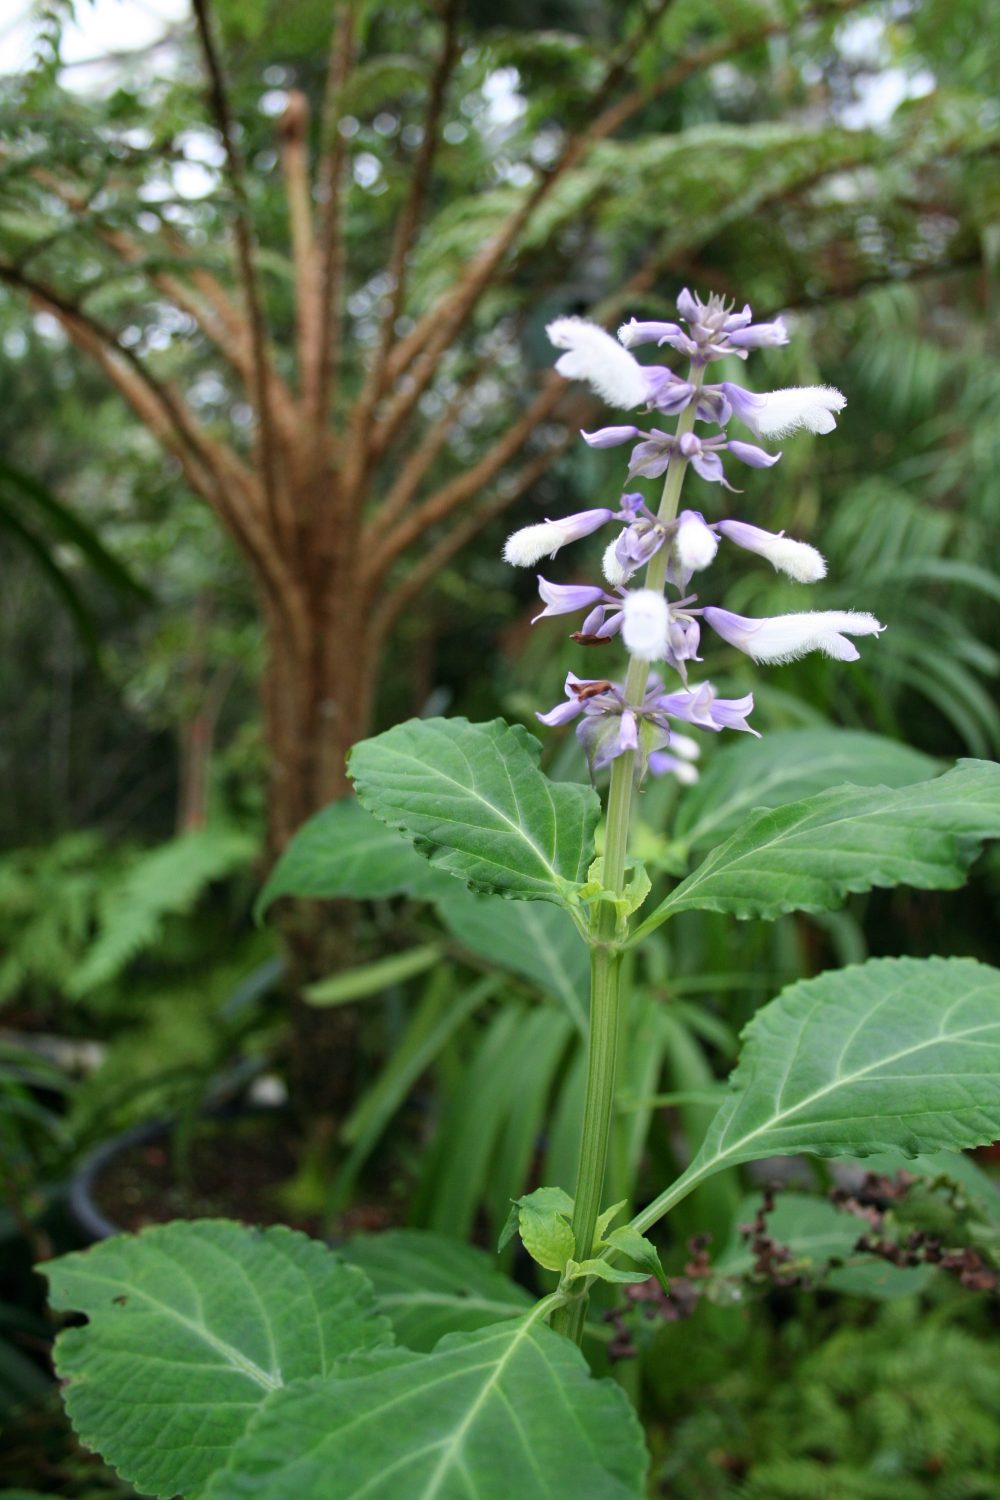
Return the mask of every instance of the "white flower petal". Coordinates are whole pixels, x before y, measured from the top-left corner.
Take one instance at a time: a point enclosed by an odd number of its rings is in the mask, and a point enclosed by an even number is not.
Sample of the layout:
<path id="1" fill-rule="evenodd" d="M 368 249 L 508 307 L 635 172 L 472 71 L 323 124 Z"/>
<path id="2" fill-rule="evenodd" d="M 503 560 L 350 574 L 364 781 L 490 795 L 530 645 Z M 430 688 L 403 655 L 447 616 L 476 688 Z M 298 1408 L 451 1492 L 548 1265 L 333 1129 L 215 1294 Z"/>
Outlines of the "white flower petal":
<path id="1" fill-rule="evenodd" d="M 652 589 L 639 589 L 628 592 L 625 600 L 622 633 L 623 640 L 630 653 L 642 660 L 651 661 L 662 659 L 666 652 L 669 617 L 667 603 L 662 593 Z"/>
<path id="2" fill-rule="evenodd" d="M 821 553 L 811 545 L 738 521 L 725 520 L 717 524 L 722 534 L 737 545 L 769 561 L 775 569 L 800 582 L 806 583 L 815 582 L 825 577 L 827 570 L 826 562 Z"/>
<path id="3" fill-rule="evenodd" d="M 602 570 L 605 578 L 612 587 L 621 587 L 631 575 L 631 571 L 623 566 L 616 553 L 617 537 L 605 550 L 602 560 Z"/>
<path id="4" fill-rule="evenodd" d="M 787 388 L 764 394 L 763 401 L 745 421 L 760 437 L 781 438 L 803 429 L 822 435 L 831 431 L 836 427 L 835 415 L 846 406 L 846 397 L 833 386 Z"/>
<path id="5" fill-rule="evenodd" d="M 789 662 L 814 651 L 819 651 L 834 659 L 848 661 L 858 660 L 859 652 L 847 635 L 877 635 L 884 628 L 876 618 L 869 613 L 850 611 L 817 611 L 766 618 L 758 622 L 743 648 L 755 661 L 776 663 Z"/>
<path id="6" fill-rule="evenodd" d="M 686 574 L 698 571 L 710 565 L 717 553 L 719 542 L 715 532 L 709 528 L 701 516 L 694 512 L 686 511 L 681 514 L 676 532 L 675 547 L 677 558 Z"/>
<path id="7" fill-rule="evenodd" d="M 532 566 L 544 557 L 552 555 L 566 540 L 563 530 L 555 523 L 546 522 L 522 528 L 509 536 L 504 545 L 503 558 L 510 565 L 520 567 Z"/>
<path id="8" fill-rule="evenodd" d="M 583 380 L 611 406 L 628 409 L 646 405 L 649 399 L 649 383 L 640 363 L 604 329 L 584 318 L 559 318 L 547 326 L 548 337 L 554 346 L 567 351 L 556 362 L 555 370 L 566 378 Z"/>

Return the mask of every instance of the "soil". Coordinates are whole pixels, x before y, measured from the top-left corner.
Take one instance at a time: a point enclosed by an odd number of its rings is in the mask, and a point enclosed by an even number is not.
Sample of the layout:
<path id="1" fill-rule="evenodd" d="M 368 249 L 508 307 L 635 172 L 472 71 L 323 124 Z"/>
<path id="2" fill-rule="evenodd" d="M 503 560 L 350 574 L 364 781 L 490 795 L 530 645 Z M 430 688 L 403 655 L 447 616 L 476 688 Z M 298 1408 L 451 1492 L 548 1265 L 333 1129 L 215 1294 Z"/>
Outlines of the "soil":
<path id="1" fill-rule="evenodd" d="M 284 1193 L 294 1178 L 299 1162 L 294 1143 L 269 1117 L 204 1122 L 192 1142 L 186 1181 L 179 1180 L 168 1137 L 129 1146 L 103 1168 L 92 1187 L 92 1199 L 105 1216 L 123 1230 L 136 1231 L 148 1225 L 180 1218 L 225 1217 L 260 1225 L 283 1223 L 316 1236 L 342 1238 L 358 1232 L 377 1232 L 399 1223 L 399 1206 L 390 1202 L 359 1203 L 350 1207 L 331 1224 L 324 1222 L 320 1214 L 290 1208 Z"/>

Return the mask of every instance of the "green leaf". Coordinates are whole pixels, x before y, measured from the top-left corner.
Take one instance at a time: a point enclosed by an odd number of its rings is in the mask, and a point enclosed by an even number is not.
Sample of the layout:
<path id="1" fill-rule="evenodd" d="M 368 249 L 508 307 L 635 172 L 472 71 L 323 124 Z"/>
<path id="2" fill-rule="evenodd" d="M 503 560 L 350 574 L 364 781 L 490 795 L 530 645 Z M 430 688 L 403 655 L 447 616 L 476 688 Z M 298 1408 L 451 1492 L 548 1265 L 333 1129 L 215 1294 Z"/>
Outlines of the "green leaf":
<path id="1" fill-rule="evenodd" d="M 407 840 L 366 811 L 353 797 L 346 797 L 326 807 L 306 822 L 296 833 L 277 862 L 257 900 L 255 911 L 258 921 L 273 901 L 284 895 L 310 899 L 379 899 L 402 894 L 426 900 L 439 891 L 449 892 L 453 885 L 418 855 Z"/>
<path id="2" fill-rule="evenodd" d="M 576 783 L 552 783 L 537 767 L 541 744 L 524 729 L 499 720 L 477 725 L 463 719 L 411 720 L 354 747 L 348 765 L 362 804 L 386 823 L 401 830 L 436 867 L 457 877 L 474 889 L 518 899 L 538 899 L 567 904 L 593 856 L 593 840 L 601 805 L 595 791 Z"/>
<path id="3" fill-rule="evenodd" d="M 497 897 L 476 896 L 455 888 L 453 893 L 437 900 L 436 908 L 445 927 L 471 952 L 532 983 L 562 1002 L 580 1031 L 585 1033 L 590 979 L 589 949 L 566 912 L 548 903 L 504 901 Z"/>
<path id="4" fill-rule="evenodd" d="M 53 1307 L 86 1313 L 89 1325 L 62 1331 L 55 1344 L 55 1361 L 68 1413 L 83 1442 L 96 1449 L 140 1491 L 162 1496 L 199 1495 L 266 1397 L 290 1381 L 330 1372 L 340 1356 L 390 1340 L 389 1322 L 376 1312 L 371 1288 L 361 1271 L 342 1262 L 325 1246 L 283 1226 L 257 1231 L 221 1219 L 164 1224 L 46 1263 Z"/>
<path id="5" fill-rule="evenodd" d="M 210 1500 L 332 1500 L 333 1493 L 375 1500 L 549 1500 L 579 1495 L 587 1500 L 638 1500 L 644 1493 L 646 1455 L 638 1420 L 622 1389 L 609 1380 L 593 1381 L 581 1353 L 571 1342 L 533 1321 L 534 1316 L 444 1338 L 431 1355 L 406 1357 L 362 1356 L 342 1364 L 333 1378 L 305 1382 L 273 1396 L 209 1487 Z"/>
<path id="6" fill-rule="evenodd" d="M 570 1281 L 583 1277 L 594 1276 L 603 1281 L 618 1284 L 638 1284 L 650 1279 L 649 1273 L 641 1273 L 626 1271 L 612 1266 L 605 1260 L 591 1258 L 581 1262 L 570 1259 L 566 1267 L 567 1276 Z"/>
<path id="7" fill-rule="evenodd" d="M 504 1318 L 524 1315 L 532 1300 L 526 1291 L 497 1270 L 493 1257 L 479 1249 L 427 1231 L 397 1230 L 353 1239 L 342 1251 L 347 1260 L 362 1269 L 374 1287 L 376 1308 L 390 1319 L 400 1343 L 419 1351 L 430 1351 L 445 1333 L 471 1331 Z"/>
<path id="8" fill-rule="evenodd" d="M 541 1187 L 515 1201 L 504 1225 L 498 1243 L 498 1253 L 502 1252 L 513 1236 L 515 1231 L 519 1231 L 522 1242 L 534 1260 L 546 1269 L 561 1272 L 574 1253 L 575 1241 L 570 1222 L 574 1206 L 573 1201 L 563 1189 L 556 1187 Z"/>
<path id="9" fill-rule="evenodd" d="M 581 900 L 594 904 L 590 916 L 590 930 L 596 934 L 599 925 L 596 908 L 598 903 L 606 902 L 615 908 L 617 929 L 621 938 L 626 935 L 628 918 L 643 905 L 652 887 L 651 879 L 642 860 L 635 857 L 628 857 L 625 862 L 625 886 L 620 894 L 603 886 L 603 856 L 599 856 L 590 865 L 586 882 L 579 893 Z"/>
<path id="10" fill-rule="evenodd" d="M 303 996 L 311 1005 L 324 1007 L 338 1006 L 383 993 L 387 989 L 427 971 L 442 960 L 441 944 L 427 944 L 414 947 L 358 967 L 346 970 L 303 988 Z"/>
<path id="11" fill-rule="evenodd" d="M 626 1255 L 636 1264 L 657 1277 L 661 1284 L 666 1286 L 666 1278 L 658 1252 L 654 1244 L 629 1224 L 617 1229 L 607 1236 L 606 1244 Z"/>
<path id="12" fill-rule="evenodd" d="M 776 731 L 759 740 L 743 739 L 716 752 L 697 784 L 687 791 L 679 803 L 674 828 L 675 839 L 696 850 L 714 844 L 734 830 L 752 809 L 776 807 L 814 795 L 840 784 L 899 787 L 933 777 L 939 765 L 932 758 L 904 744 L 876 734 L 832 727 Z"/>
<path id="13" fill-rule="evenodd" d="M 726 1166 L 779 1154 L 866 1155 L 885 1150 L 912 1156 L 940 1150 L 958 1150 L 993 1141 L 1000 1135 L 1000 971 L 967 958 L 874 960 L 792 985 L 758 1012 L 744 1033 L 744 1051 L 731 1079 L 731 1092 L 710 1124 L 700 1151 L 680 1179 L 632 1222 L 645 1229 L 699 1181 Z"/>
<path id="14" fill-rule="evenodd" d="M 702 909 L 770 920 L 792 910 L 818 912 L 838 907 L 849 893 L 902 884 L 922 889 L 948 889 L 960 887 L 985 838 L 1000 834 L 1000 764 L 965 759 L 940 778 L 896 789 L 843 786 L 778 809 L 757 811 L 666 898 L 633 934 L 633 943 L 680 910 Z"/>
<path id="15" fill-rule="evenodd" d="M 593 1239 L 593 1246 L 598 1247 L 603 1244 L 606 1231 L 615 1218 L 625 1206 L 627 1201 L 623 1199 L 602 1212 L 596 1220 Z"/>

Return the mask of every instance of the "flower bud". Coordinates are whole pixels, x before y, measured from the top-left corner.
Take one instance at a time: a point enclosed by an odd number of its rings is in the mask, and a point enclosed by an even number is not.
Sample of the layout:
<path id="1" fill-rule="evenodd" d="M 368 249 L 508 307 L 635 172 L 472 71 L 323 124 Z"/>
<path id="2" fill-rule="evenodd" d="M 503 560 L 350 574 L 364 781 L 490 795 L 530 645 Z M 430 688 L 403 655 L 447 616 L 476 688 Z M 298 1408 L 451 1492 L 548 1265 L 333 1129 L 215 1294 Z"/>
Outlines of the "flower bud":
<path id="1" fill-rule="evenodd" d="M 779 318 L 773 322 L 752 325 L 728 331 L 729 342 L 737 348 L 748 349 L 757 349 L 767 347 L 779 347 L 788 344 L 788 333 L 783 321 Z"/>
<path id="2" fill-rule="evenodd" d="M 639 436 L 640 430 L 634 426 L 621 425 L 604 427 L 589 433 L 581 429 L 581 435 L 588 446 L 599 449 L 616 446 L 629 441 Z"/>
<path id="3" fill-rule="evenodd" d="M 625 348 L 630 349 L 640 344 L 653 343 L 660 343 L 670 336 L 681 332 L 677 323 L 649 321 L 642 322 L 632 318 L 627 324 L 623 324 L 618 330 L 618 339 Z"/>
<path id="4" fill-rule="evenodd" d="M 779 461 L 781 453 L 773 455 L 754 445 L 737 440 L 731 440 L 726 443 L 726 448 L 745 464 L 757 468 L 769 468 Z"/>

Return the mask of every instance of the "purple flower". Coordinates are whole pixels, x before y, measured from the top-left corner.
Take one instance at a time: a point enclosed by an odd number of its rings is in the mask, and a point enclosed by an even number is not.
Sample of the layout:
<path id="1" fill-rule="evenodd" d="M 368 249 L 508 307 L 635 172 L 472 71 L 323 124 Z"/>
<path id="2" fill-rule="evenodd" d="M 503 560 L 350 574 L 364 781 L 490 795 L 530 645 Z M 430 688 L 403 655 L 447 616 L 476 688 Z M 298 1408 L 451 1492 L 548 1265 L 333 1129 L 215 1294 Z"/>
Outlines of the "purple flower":
<path id="1" fill-rule="evenodd" d="M 773 322 L 753 325 L 727 330 L 730 343 L 740 349 L 754 349 L 783 346 L 788 343 L 788 334 L 783 321 L 779 318 Z M 744 311 L 749 314 L 749 307 Z"/>
<path id="2" fill-rule="evenodd" d="M 609 599 L 604 590 L 598 587 L 579 585 L 560 585 L 552 583 L 538 574 L 539 594 L 546 608 L 533 618 L 532 623 L 544 617 L 574 612 L 591 608 L 599 602 L 618 602 Z"/>
<path id="3" fill-rule="evenodd" d="M 747 732 L 760 737 L 745 721 L 754 706 L 752 693 L 740 699 L 718 699 L 712 684 L 705 682 L 694 688 L 671 693 L 658 693 L 652 701 L 658 712 L 672 718 L 677 718 L 702 728 L 718 732 L 725 728 Z"/>
<path id="4" fill-rule="evenodd" d="M 685 409 L 690 402 L 693 392 L 693 386 L 679 377 L 667 368 L 660 366 L 644 366 L 644 370 L 649 380 L 650 391 L 649 402 L 660 412 L 666 415 L 676 415 Z"/>
<path id="5" fill-rule="evenodd" d="M 637 427 L 621 425 L 601 428 L 589 433 L 581 429 L 581 435 L 588 446 L 599 449 L 616 446 L 632 440 L 640 435 L 640 431 Z"/>
<path id="6" fill-rule="evenodd" d="M 648 478 L 659 478 L 668 468 L 675 441 L 670 435 L 653 428 L 651 435 L 634 447 L 630 456 L 628 472 L 630 477 L 637 475 Z"/>
<path id="7" fill-rule="evenodd" d="M 618 339 L 625 348 L 630 349 L 640 344 L 653 343 L 661 344 L 671 336 L 682 332 L 676 323 L 651 321 L 643 322 L 638 321 L 633 317 L 627 324 L 623 324 L 618 330 Z"/>
<path id="8" fill-rule="evenodd" d="M 773 455 L 754 445 L 737 440 L 731 440 L 726 443 L 726 448 L 745 464 L 757 468 L 768 468 L 778 462 L 781 457 L 781 453 Z"/>
<path id="9" fill-rule="evenodd" d="M 666 537 L 665 528 L 651 520 L 642 517 L 623 530 L 605 551 L 602 563 L 602 570 L 606 579 L 613 587 L 620 588 L 638 569 L 646 564 L 664 543 Z"/>
<path id="10" fill-rule="evenodd" d="M 599 679 L 580 679 L 570 671 L 565 680 L 564 689 L 566 696 L 566 701 L 557 705 L 546 713 L 536 713 L 536 719 L 550 727 L 556 727 L 571 721 L 581 713 L 587 702 L 612 689 L 612 685 L 607 681 Z"/>

